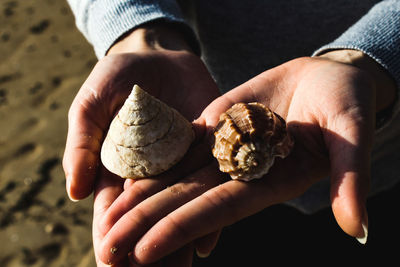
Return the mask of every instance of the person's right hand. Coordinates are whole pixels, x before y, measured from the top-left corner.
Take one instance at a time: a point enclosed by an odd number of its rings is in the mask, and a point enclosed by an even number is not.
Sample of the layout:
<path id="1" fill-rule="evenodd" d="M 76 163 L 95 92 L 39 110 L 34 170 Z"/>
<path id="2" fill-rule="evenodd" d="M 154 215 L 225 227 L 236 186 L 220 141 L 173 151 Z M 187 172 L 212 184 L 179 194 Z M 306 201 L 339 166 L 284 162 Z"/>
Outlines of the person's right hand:
<path id="1" fill-rule="evenodd" d="M 246 183 L 229 179 L 217 169 L 215 162 L 211 162 L 205 166 L 185 176 L 177 175 L 182 178 L 156 194 L 144 192 L 139 180 L 121 194 L 103 216 L 103 225 L 113 224 L 113 228 L 107 232 L 98 248 L 97 254 L 103 262 L 116 262 L 129 253 L 138 263 L 145 264 L 156 262 L 200 237 L 213 233 L 224 227 L 273 205 L 292 199 L 302 194 L 314 183 L 330 174 L 332 209 L 339 226 L 348 234 L 357 238 L 362 243 L 366 243 L 368 219 L 365 203 L 368 191 L 370 158 L 374 128 L 375 112 L 392 104 L 395 87 L 382 87 L 373 73 L 335 60 L 316 58 L 298 58 L 262 73 L 213 101 L 195 122 L 209 129 L 203 139 L 212 139 L 212 131 L 217 125 L 219 115 L 236 103 L 260 102 L 274 110 L 287 121 L 288 129 L 296 143 L 290 156 L 282 160 L 278 159 L 267 175 L 262 179 Z M 139 203 L 134 198 L 138 195 L 147 194 L 147 198 Z M 189 153 L 183 160 L 187 162 L 196 153 Z M 126 211 L 123 216 L 119 216 L 122 209 Z M 128 207 L 127 202 L 135 203 Z M 380 90 L 377 96 L 376 88 Z"/>

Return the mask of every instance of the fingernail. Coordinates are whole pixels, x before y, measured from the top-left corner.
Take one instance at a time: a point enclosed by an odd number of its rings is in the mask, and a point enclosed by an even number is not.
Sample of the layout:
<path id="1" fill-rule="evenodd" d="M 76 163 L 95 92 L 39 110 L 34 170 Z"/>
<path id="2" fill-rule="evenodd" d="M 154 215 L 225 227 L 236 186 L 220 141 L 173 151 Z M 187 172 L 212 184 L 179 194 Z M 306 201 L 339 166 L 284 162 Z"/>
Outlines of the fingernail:
<path id="1" fill-rule="evenodd" d="M 70 183 L 70 179 L 66 179 L 66 189 L 69 199 L 73 202 L 78 202 L 79 200 L 72 197 L 70 193 L 70 186 L 71 188 Z"/>
<path id="2" fill-rule="evenodd" d="M 207 253 L 201 252 L 200 251 L 196 249 L 196 253 L 199 258 L 206 258 L 212 253 L 210 252 Z"/>
<path id="3" fill-rule="evenodd" d="M 362 226 L 364 232 L 364 236 L 360 237 L 356 237 L 357 241 L 362 244 L 365 245 L 367 241 L 368 235 L 368 227 L 363 221 Z"/>

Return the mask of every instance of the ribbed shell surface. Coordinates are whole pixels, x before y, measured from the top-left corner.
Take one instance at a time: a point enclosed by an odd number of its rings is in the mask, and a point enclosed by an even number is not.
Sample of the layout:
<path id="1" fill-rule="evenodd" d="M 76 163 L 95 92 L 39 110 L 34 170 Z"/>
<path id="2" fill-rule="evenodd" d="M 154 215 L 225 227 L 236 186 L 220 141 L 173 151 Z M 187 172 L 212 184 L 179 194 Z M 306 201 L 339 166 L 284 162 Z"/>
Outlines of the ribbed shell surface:
<path id="1" fill-rule="evenodd" d="M 281 117 L 260 103 L 239 103 L 234 105 L 228 110 L 220 116 L 220 120 L 214 132 L 215 140 L 213 148 L 213 156 L 218 159 L 220 171 L 229 173 L 232 178 L 248 181 L 255 178 L 259 178 L 266 174 L 274 162 L 274 157 L 286 157 L 294 144 L 286 129 L 286 123 Z"/>
<path id="2" fill-rule="evenodd" d="M 124 178 L 139 178 L 153 176 L 161 173 L 167 170 L 177 163 L 184 155 L 195 137 L 190 123 L 178 112 L 164 103 L 145 92 L 139 86 L 135 85 L 130 95 L 116 116 L 111 123 L 108 133 L 103 143 L 101 154 L 101 158 L 104 165 L 108 170 Z"/>

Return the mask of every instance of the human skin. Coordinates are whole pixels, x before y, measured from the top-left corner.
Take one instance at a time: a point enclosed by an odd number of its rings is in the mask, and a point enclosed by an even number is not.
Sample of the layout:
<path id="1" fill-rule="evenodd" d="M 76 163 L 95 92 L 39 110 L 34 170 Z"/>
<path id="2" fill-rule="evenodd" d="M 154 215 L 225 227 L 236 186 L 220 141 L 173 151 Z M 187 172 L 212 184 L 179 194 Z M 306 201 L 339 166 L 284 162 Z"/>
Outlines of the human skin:
<path id="1" fill-rule="evenodd" d="M 175 43 L 159 42 L 152 37 L 147 37 L 146 30 L 142 28 L 134 31 L 129 37 L 121 40 L 112 47 L 106 56 L 98 62 L 80 89 L 69 109 L 69 127 L 63 165 L 66 176 L 68 196 L 73 200 L 78 200 L 86 197 L 93 192 L 93 185 L 99 162 L 98 152 L 111 120 L 122 105 L 135 83 L 139 85 L 153 95 L 175 108 L 190 121 L 198 117 L 206 106 L 219 95 L 218 89 L 201 60 L 193 54 L 183 39 L 179 39 L 177 33 L 166 27 L 150 26 L 151 33 L 155 27 L 164 34 L 166 32 L 174 38 Z"/>
<path id="2" fill-rule="evenodd" d="M 182 163 L 159 179 L 145 179 L 134 182 L 121 180 L 99 166 L 95 195 L 93 231 L 96 257 L 107 263 L 111 262 L 124 266 L 128 253 L 133 261 L 143 264 L 154 262 L 160 259 L 175 266 L 189 266 L 194 245 L 202 254 L 208 254 L 214 246 L 221 228 L 272 205 L 300 195 L 312 184 L 327 175 L 331 176 L 331 189 L 332 209 L 341 228 L 351 236 L 361 237 L 366 234 L 362 226 L 368 225 L 365 203 L 368 188 L 370 152 L 373 138 L 375 112 L 391 105 L 394 97 L 394 85 L 388 76 L 370 59 L 361 53 L 346 52 L 346 56 L 332 52 L 320 58 L 302 58 L 293 60 L 261 74 L 217 99 L 206 108 L 194 123 L 197 139 Z M 235 103 L 259 101 L 287 119 L 289 130 L 296 140 L 295 149 L 287 159 L 278 161 L 269 174 L 261 180 L 248 183 L 232 181 L 218 171 L 217 165 L 210 158 L 210 137 L 221 113 Z M 64 163 L 70 186 L 69 193 L 72 198 L 82 198 L 91 192 L 95 174 L 94 170 L 84 178 L 81 171 L 98 164 L 98 151 L 105 128 L 128 92 L 128 86 L 120 92 L 108 92 L 112 87 L 109 82 L 125 76 L 118 72 L 126 68 L 136 68 L 145 61 L 151 53 L 135 59 L 141 52 L 136 51 L 131 61 L 118 54 L 133 46 L 129 37 L 112 48 L 109 64 L 100 62 L 82 88 L 87 92 L 77 96 L 75 111 L 70 111 L 70 125 L 77 126 L 88 121 L 91 108 L 111 106 L 103 117 L 105 121 L 97 123 L 97 133 L 90 124 L 85 130 L 72 129 L 67 144 L 73 150 L 66 150 Z M 205 68 L 201 67 L 201 85 L 196 89 L 213 88 L 198 108 L 179 109 L 190 119 L 196 118 L 201 110 L 218 95 L 216 88 Z M 89 106 L 85 99 L 93 88 L 100 91 Z M 142 79 L 152 70 L 144 68 L 139 80 L 152 86 L 152 80 Z M 173 61 L 181 57 L 173 57 L 169 51 L 164 51 Z M 86 112 L 86 116 L 76 123 L 71 123 Z M 203 223 L 214 217 L 213 224 Z M 199 69 L 194 68 L 190 74 L 194 75 Z M 107 100 L 112 94 L 115 102 Z M 109 75 L 109 68 L 117 72 Z M 76 157 L 85 152 L 86 156 Z M 149 64 L 159 62 L 150 60 Z M 180 77 L 189 77 L 186 73 Z M 199 94 L 194 99 L 199 100 Z M 172 99 L 169 104 L 174 105 Z"/>
<path id="3" fill-rule="evenodd" d="M 286 119 L 290 132 L 296 141 L 295 149 L 287 159 L 277 162 L 269 174 L 260 180 L 248 183 L 226 180 L 226 176 L 220 173 L 214 163 L 210 163 L 180 180 L 176 184 L 149 197 L 140 203 L 135 203 L 116 216 L 113 209 L 122 211 L 128 197 L 122 192 L 104 218 L 103 225 L 113 225 L 104 237 L 99 255 L 101 259 L 113 260 L 118 258 L 118 253 L 112 255 L 108 252 L 111 247 L 122 248 L 121 254 L 125 254 L 124 248 L 128 248 L 134 244 L 133 254 L 135 261 L 143 264 L 150 263 L 174 251 L 188 242 L 226 226 L 276 203 L 280 203 L 300 195 L 311 185 L 327 175 L 331 176 L 331 194 L 332 208 L 336 219 L 341 228 L 349 235 L 362 238 L 367 234 L 364 230 L 369 225 L 365 206 L 370 176 L 370 157 L 374 128 L 374 120 L 376 107 L 375 86 L 368 74 L 355 67 L 319 58 L 300 58 L 263 73 L 212 102 L 196 122 L 208 130 L 204 138 L 208 139 L 218 120 L 218 115 L 235 103 L 258 101 L 268 106 Z M 134 195 L 136 186 L 143 190 L 139 183 L 133 183 L 127 192 Z M 213 223 L 206 222 L 213 217 Z"/>
<path id="4" fill-rule="evenodd" d="M 150 93 L 176 109 L 190 121 L 198 117 L 207 105 L 219 95 L 218 89 L 203 63 L 198 56 L 193 53 L 180 34 L 174 27 L 156 24 L 152 24 L 136 30 L 115 44 L 110 50 L 107 56 L 98 62 L 80 89 L 71 106 L 68 114 L 69 126 L 66 147 L 64 154 L 63 165 L 66 177 L 66 189 L 71 200 L 77 200 L 82 199 L 92 193 L 96 183 L 93 232 L 95 245 L 100 235 L 97 226 L 103 211 L 107 209 L 110 203 L 106 200 L 113 200 L 111 192 L 117 195 L 123 191 L 124 180 L 106 171 L 100 162 L 99 153 L 103 139 L 108 129 L 109 124 L 129 94 L 134 84 L 138 84 Z M 164 179 L 159 183 L 154 183 L 152 191 L 148 188 L 146 194 L 151 194 L 172 183 L 171 179 Z M 99 193 L 103 181 L 109 181 L 113 186 L 109 185 L 101 190 L 106 196 Z M 177 258 L 188 258 L 186 254 Z M 202 129 L 194 127 L 195 131 Z M 202 244 L 200 239 L 198 247 Z M 137 200 L 142 200 L 138 195 Z M 194 252 L 192 248 L 190 255 Z"/>

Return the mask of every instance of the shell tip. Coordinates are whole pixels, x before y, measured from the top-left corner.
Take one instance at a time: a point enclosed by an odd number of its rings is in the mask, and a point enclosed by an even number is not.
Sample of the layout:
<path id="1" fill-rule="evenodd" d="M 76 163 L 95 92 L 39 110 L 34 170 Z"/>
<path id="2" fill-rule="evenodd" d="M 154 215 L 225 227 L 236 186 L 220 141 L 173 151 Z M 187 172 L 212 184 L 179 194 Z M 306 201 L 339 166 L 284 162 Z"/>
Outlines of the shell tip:
<path id="1" fill-rule="evenodd" d="M 138 99 L 142 98 L 145 93 L 145 92 L 141 87 L 136 84 L 133 87 L 133 88 L 128 98 L 130 100 L 134 101 Z"/>

